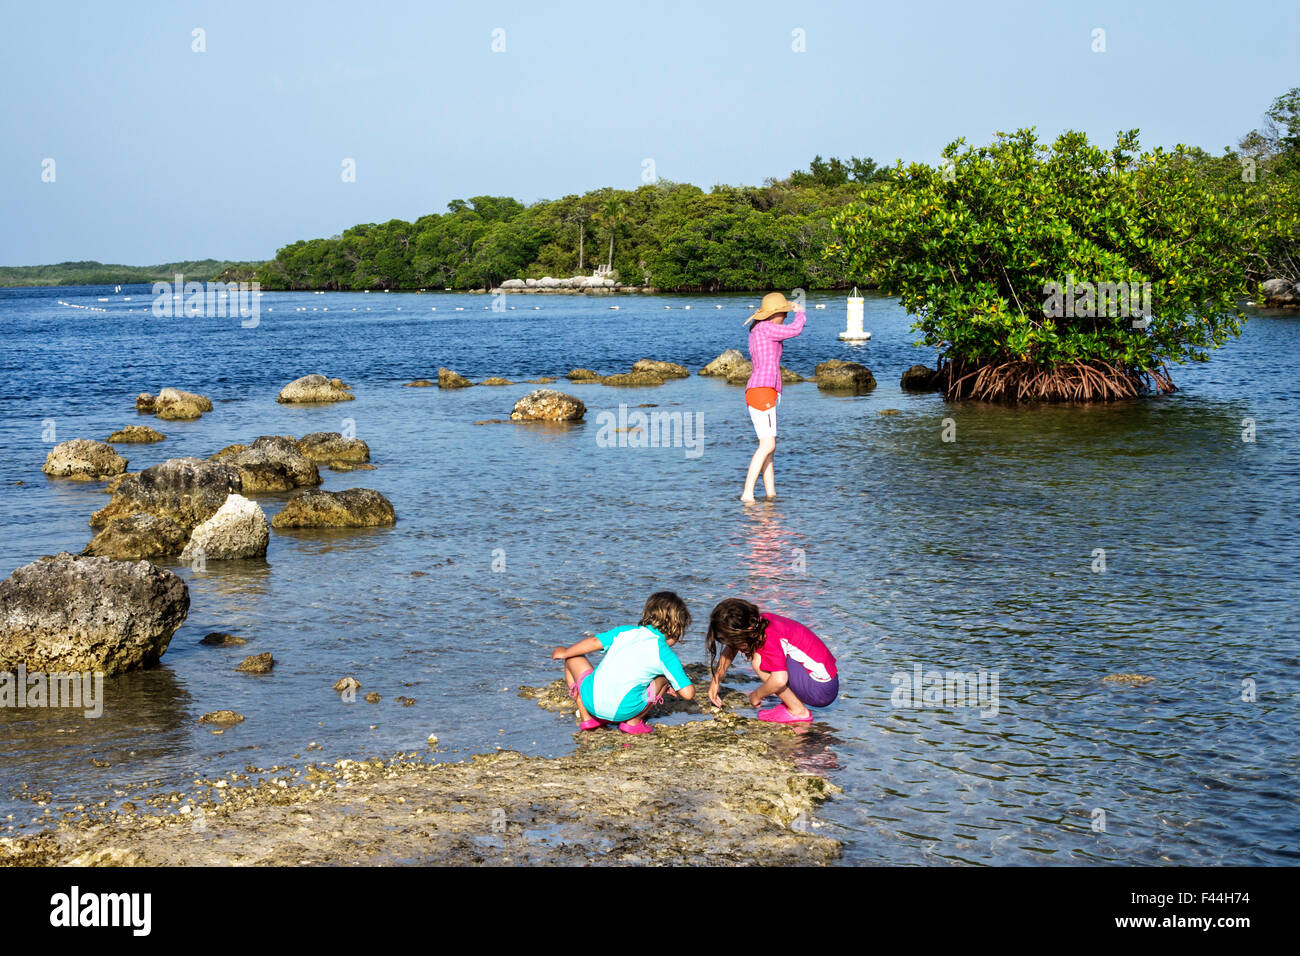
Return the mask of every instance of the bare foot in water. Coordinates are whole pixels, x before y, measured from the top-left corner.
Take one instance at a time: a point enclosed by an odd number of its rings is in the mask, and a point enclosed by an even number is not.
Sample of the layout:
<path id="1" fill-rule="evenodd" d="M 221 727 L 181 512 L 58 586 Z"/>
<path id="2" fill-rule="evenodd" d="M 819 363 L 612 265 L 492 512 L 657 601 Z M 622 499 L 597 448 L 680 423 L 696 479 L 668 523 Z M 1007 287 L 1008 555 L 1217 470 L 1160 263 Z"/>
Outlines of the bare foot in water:
<path id="1" fill-rule="evenodd" d="M 755 497 L 742 495 L 739 500 L 743 503 L 748 504 L 755 504 Z"/>

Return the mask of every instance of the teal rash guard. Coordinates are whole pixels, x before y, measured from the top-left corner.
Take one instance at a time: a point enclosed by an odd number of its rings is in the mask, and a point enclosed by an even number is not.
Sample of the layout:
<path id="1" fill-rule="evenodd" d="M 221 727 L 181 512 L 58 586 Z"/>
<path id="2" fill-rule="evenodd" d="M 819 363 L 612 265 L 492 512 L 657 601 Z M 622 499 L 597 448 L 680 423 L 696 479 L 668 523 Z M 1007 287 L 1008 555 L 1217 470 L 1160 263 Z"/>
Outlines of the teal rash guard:
<path id="1" fill-rule="evenodd" d="M 691 683 L 678 659 L 659 630 L 650 626 L 621 626 L 595 635 L 606 653 L 590 678 L 582 681 L 581 690 L 584 707 L 594 716 L 604 720 L 624 721 L 636 716 L 646 708 L 645 691 L 657 676 L 665 676 L 675 691 Z"/>

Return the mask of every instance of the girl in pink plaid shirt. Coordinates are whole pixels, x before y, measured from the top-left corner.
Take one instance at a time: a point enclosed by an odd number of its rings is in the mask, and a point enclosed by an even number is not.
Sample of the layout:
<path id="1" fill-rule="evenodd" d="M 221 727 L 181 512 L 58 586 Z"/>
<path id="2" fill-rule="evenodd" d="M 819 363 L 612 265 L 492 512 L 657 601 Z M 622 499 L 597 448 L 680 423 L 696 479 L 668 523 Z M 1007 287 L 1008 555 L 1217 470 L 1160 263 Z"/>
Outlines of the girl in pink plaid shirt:
<path id="1" fill-rule="evenodd" d="M 802 307 L 788 301 L 782 293 L 771 293 L 765 296 L 759 309 L 745 321 L 752 324 L 749 333 L 749 348 L 753 369 L 746 386 L 746 401 L 759 443 L 750 463 L 741 502 L 754 502 L 754 487 L 760 472 L 763 477 L 766 494 L 769 499 L 775 496 L 774 469 L 774 455 L 776 440 L 776 408 L 779 403 L 782 386 L 780 366 L 784 340 L 799 335 L 805 325 L 806 315 Z M 789 311 L 795 311 L 795 319 L 788 325 L 782 324 Z"/>

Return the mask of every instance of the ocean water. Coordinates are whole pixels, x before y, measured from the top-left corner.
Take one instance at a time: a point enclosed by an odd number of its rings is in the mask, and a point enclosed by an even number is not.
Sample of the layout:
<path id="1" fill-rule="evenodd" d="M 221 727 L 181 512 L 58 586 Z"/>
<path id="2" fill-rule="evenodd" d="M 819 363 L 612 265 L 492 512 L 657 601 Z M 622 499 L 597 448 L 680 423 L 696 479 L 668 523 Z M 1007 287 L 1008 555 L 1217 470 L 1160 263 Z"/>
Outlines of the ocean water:
<path id="1" fill-rule="evenodd" d="M 356 427 L 377 470 L 322 474 L 325 488 L 374 487 L 393 501 L 399 523 L 383 530 L 273 533 L 266 561 L 210 563 L 205 571 L 163 561 L 188 580 L 192 610 L 157 668 L 108 681 L 102 718 L 58 710 L 0 710 L 0 827 L 31 828 L 69 805 L 115 797 L 127 782 L 179 787 L 235 769 L 423 749 L 434 732 L 446 761 L 502 747 L 555 756 L 574 747 L 572 721 L 516 694 L 560 675 L 550 649 L 635 618 L 650 591 L 671 588 L 686 598 L 696 621 L 678 651 L 684 662 L 706 661 L 703 636 L 712 604 L 734 594 L 800 620 L 821 634 L 840 659 L 842 697 L 784 746 L 797 764 L 844 789 L 815 820 L 844 843 L 847 864 L 1293 864 L 1300 859 L 1297 602 L 1299 462 L 1295 413 L 1300 317 L 1260 313 L 1209 364 L 1174 369 L 1177 394 L 1109 407 L 1010 408 L 957 404 L 898 390 L 903 369 L 933 360 L 894 301 L 867 298 L 868 345 L 840 344 L 844 298 L 814 295 L 806 332 L 786 345 L 785 364 L 805 374 L 827 357 L 863 361 L 881 384 L 866 397 L 831 396 L 808 384 L 787 386 L 780 411 L 776 501 L 745 507 L 736 500 L 754 440 L 741 389 L 700 377 L 637 390 L 556 383 L 588 404 L 586 424 L 554 428 L 473 423 L 503 417 L 531 384 L 449 391 L 401 387 L 446 365 L 471 378 L 560 376 L 575 365 L 613 373 L 646 356 L 700 367 L 727 347 L 745 348 L 742 320 L 758 296 L 510 297 L 502 313 L 483 295 L 266 293 L 255 329 L 228 318 L 154 318 L 148 287 L 0 290 L 0 574 L 58 550 L 80 551 L 91 536 L 87 518 L 107 500 L 101 484 L 48 479 L 39 471 L 52 439 L 98 438 L 137 420 L 168 435 L 163 444 L 118 447 L 134 469 L 258 437 Z M 648 402 L 703 426 L 698 447 L 643 447 L 600 441 L 599 415 Z M 216 409 L 196 422 L 166 422 L 135 414 L 135 394 L 171 386 L 205 393 Z M 980 676 L 986 695 L 904 706 L 902 689 L 917 671 Z M 345 379 L 357 400 L 312 408 L 276 404 L 282 385 L 312 371 Z M 351 673 L 383 701 L 343 703 L 330 685 Z M 234 672 L 242 657 L 269 650 L 278 664 L 266 677 Z M 217 736 L 197 716 L 228 707 L 247 717 Z M 200 637 L 218 629 L 248 638 L 243 648 L 201 647 Z M 1150 675 L 1145 687 L 1103 682 L 1114 672 Z M 290 495 L 254 495 L 270 517 Z"/>

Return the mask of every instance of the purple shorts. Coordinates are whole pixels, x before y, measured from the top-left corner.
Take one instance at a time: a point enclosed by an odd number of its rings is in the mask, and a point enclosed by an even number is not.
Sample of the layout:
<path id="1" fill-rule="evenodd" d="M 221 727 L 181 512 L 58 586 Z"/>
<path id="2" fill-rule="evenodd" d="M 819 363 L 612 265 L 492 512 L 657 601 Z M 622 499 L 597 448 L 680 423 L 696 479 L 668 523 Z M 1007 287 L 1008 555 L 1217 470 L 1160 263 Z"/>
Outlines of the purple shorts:
<path id="1" fill-rule="evenodd" d="M 787 658 L 786 662 L 788 686 L 799 699 L 807 706 L 820 708 L 828 706 L 838 697 L 838 676 L 832 677 L 829 682 L 815 681 L 801 663 L 793 658 Z"/>

